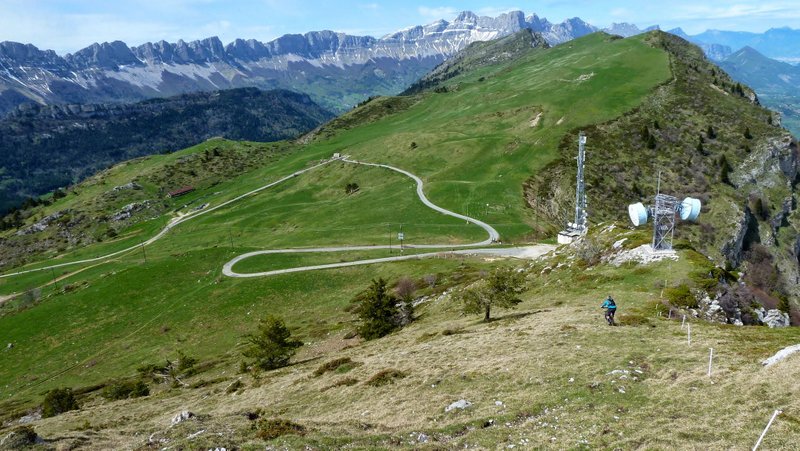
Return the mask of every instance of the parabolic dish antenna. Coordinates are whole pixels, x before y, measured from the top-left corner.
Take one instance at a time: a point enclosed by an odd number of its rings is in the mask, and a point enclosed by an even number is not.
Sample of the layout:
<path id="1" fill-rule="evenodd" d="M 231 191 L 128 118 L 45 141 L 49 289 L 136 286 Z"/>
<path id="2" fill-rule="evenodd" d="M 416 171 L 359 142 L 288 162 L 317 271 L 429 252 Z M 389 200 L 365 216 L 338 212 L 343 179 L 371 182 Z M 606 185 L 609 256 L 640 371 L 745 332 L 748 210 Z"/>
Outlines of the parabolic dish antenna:
<path id="1" fill-rule="evenodd" d="M 642 225 L 646 223 L 648 219 L 648 210 L 641 202 L 629 205 L 628 210 L 630 219 L 634 226 L 638 226 Z"/>
<path id="2" fill-rule="evenodd" d="M 687 197 L 681 203 L 680 212 L 680 216 L 681 220 L 686 221 L 695 221 L 698 217 L 700 213 L 701 209 L 701 201 L 695 198 Z"/>

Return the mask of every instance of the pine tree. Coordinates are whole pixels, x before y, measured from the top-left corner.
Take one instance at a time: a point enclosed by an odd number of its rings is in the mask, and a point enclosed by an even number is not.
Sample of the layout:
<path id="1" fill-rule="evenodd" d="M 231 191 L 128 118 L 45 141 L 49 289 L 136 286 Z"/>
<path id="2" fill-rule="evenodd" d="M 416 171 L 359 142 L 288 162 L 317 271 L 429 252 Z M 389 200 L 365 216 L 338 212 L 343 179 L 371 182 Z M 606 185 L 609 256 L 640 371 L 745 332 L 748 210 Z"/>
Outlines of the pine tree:
<path id="1" fill-rule="evenodd" d="M 702 137 L 700 137 L 696 148 L 697 152 L 698 152 L 705 155 L 705 151 L 704 144 L 703 146 L 704 141 Z"/>
<path id="2" fill-rule="evenodd" d="M 650 149 L 655 149 L 656 147 L 656 141 L 654 136 L 652 135 L 651 134 L 648 138 L 647 143 L 647 147 Z"/>
<path id="3" fill-rule="evenodd" d="M 360 322 L 357 330 L 360 336 L 366 340 L 370 340 L 382 337 L 390 333 L 399 327 L 397 320 L 399 315 L 399 311 L 397 307 L 398 299 L 391 294 L 387 289 L 385 280 L 380 277 L 377 281 L 373 280 L 371 286 L 364 292 L 357 297 L 359 304 L 357 312 L 359 316 Z"/>
<path id="4" fill-rule="evenodd" d="M 729 174 L 732 168 L 727 160 L 726 156 L 723 154 L 720 158 L 719 166 L 721 167 L 720 172 L 720 181 L 725 184 L 732 185 L 732 183 L 729 177 Z"/>
<path id="5" fill-rule="evenodd" d="M 276 369 L 287 365 L 290 359 L 295 354 L 297 347 L 303 346 L 301 342 L 293 340 L 289 331 L 282 319 L 268 314 L 259 322 L 257 334 L 246 335 L 246 340 L 249 345 L 243 352 L 244 357 L 254 358 L 253 365 L 264 370 Z"/>
<path id="6" fill-rule="evenodd" d="M 716 139 L 717 136 L 715 131 L 711 125 L 709 125 L 707 131 L 707 135 L 709 139 Z"/>
<path id="7" fill-rule="evenodd" d="M 749 139 L 753 139 L 753 135 L 752 135 L 750 130 L 749 127 L 747 127 L 744 133 L 744 137 L 749 140 Z"/>

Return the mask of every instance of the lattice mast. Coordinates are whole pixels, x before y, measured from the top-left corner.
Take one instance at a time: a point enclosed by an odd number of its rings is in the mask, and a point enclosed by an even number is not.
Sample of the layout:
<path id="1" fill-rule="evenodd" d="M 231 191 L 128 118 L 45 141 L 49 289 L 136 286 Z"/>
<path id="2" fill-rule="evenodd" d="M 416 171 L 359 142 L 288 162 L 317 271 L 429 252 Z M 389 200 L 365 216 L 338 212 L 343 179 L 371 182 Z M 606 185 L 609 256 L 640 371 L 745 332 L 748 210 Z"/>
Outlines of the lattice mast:
<path id="1" fill-rule="evenodd" d="M 579 148 L 577 160 L 577 175 L 576 192 L 575 215 L 573 226 L 574 230 L 580 233 L 586 233 L 588 227 L 587 202 L 585 188 L 584 167 L 585 169 L 585 145 L 587 141 L 585 134 L 581 131 L 579 134 Z"/>

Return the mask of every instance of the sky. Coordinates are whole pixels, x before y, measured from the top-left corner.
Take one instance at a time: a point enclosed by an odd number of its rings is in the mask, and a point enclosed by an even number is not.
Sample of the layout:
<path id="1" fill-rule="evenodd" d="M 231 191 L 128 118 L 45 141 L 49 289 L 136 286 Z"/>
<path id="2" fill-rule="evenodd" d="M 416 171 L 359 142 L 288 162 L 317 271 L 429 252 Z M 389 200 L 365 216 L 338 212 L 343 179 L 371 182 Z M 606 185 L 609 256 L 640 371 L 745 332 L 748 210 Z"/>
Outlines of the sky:
<path id="1" fill-rule="evenodd" d="M 691 35 L 710 29 L 762 32 L 774 27 L 800 28 L 800 0 L 743 0 L 739 1 L 697 0 L 646 1 L 642 0 L 603 1 L 591 0 L 492 1 L 469 0 L 456 1 L 288 0 L 0 0 L 0 41 L 31 43 L 42 49 L 51 49 L 61 54 L 74 52 L 95 42 L 121 40 L 132 46 L 151 41 L 189 41 L 217 35 L 226 44 L 238 38 L 268 41 L 285 34 L 328 29 L 349 34 L 379 36 L 410 26 L 429 23 L 439 19 L 452 20 L 460 11 L 470 10 L 479 14 L 493 16 L 512 10 L 521 10 L 527 15 L 534 13 L 555 23 L 577 16 L 602 29 L 614 22 L 630 22 L 642 27 L 658 24 L 665 30 L 680 26 Z"/>

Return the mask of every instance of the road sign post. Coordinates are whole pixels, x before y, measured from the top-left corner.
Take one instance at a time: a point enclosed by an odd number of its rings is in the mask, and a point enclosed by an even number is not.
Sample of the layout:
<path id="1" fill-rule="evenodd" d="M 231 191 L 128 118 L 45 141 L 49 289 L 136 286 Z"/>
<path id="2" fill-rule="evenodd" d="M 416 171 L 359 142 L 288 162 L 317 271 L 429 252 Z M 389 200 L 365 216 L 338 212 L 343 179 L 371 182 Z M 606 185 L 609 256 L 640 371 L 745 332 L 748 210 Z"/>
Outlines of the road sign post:
<path id="1" fill-rule="evenodd" d="M 398 240 L 400 243 L 400 248 L 401 254 L 403 251 L 403 243 L 404 239 L 403 226 L 404 225 L 400 224 L 400 230 L 398 234 Z"/>

